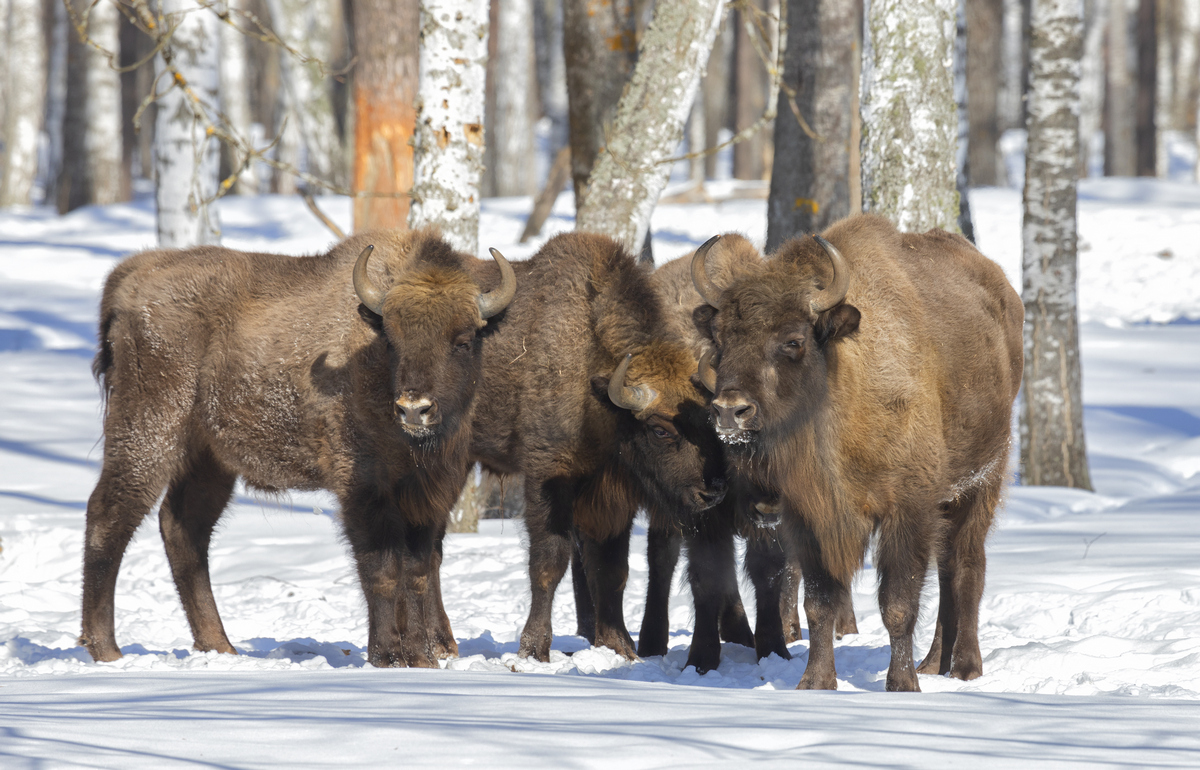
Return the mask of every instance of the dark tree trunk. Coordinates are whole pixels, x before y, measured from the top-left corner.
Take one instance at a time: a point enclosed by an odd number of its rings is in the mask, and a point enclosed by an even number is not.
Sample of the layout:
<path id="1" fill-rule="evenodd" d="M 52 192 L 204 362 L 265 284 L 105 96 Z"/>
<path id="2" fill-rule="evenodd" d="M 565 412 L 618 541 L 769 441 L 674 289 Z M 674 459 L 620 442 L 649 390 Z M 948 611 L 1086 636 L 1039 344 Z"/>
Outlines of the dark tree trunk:
<path id="1" fill-rule="evenodd" d="M 1158 0 L 1140 0 L 1137 23 L 1136 145 L 1136 172 L 1138 176 L 1157 176 L 1155 115 L 1157 88 L 1157 56 L 1158 50 L 1156 8 Z"/>
<path id="2" fill-rule="evenodd" d="M 736 25 L 734 65 L 735 69 L 735 133 L 755 123 L 765 111 L 770 79 L 761 56 L 755 48 L 746 24 L 746 15 L 739 11 L 731 16 Z M 733 146 L 733 177 L 739 179 L 763 179 L 766 175 L 766 149 L 770 140 L 769 129 L 765 129 Z M 762 50 L 769 52 L 774 49 L 773 30 L 767 29 L 760 16 L 757 20 L 751 19 L 750 27 Z M 767 7 L 766 0 L 750 0 L 752 5 L 765 12 Z"/>
<path id="3" fill-rule="evenodd" d="M 1132 71 L 1130 64 L 1128 19 L 1125 0 L 1110 0 L 1105 121 L 1105 174 L 1109 176 L 1132 176 L 1136 174 L 1135 129 L 1136 98 L 1133 92 Z"/>
<path id="4" fill-rule="evenodd" d="M 966 0 L 967 40 L 967 80 L 969 124 L 969 181 L 971 186 L 993 186 L 997 184 L 998 153 L 997 144 L 999 138 L 997 105 L 1001 68 L 1000 50 L 1002 42 L 1003 20 L 1003 4 L 994 0 Z"/>
<path id="5" fill-rule="evenodd" d="M 413 150 L 411 145 L 416 115 L 414 105 L 418 87 L 419 4 L 417 0 L 354 0 L 353 11 L 357 63 L 354 73 L 355 105 L 355 152 L 352 187 L 356 192 L 407 193 L 413 185 Z M 409 197 L 359 197 L 354 200 L 354 230 L 359 231 L 371 228 L 405 228 L 409 209 Z"/>
<path id="6" fill-rule="evenodd" d="M 857 89 L 854 61 L 860 54 L 858 9 L 855 0 L 787 0 L 789 25 L 784 70 L 784 87 L 780 91 L 775 126 L 775 149 L 768 207 L 767 251 L 772 251 L 792 236 L 820 230 L 850 214 L 850 149 L 854 95 Z M 795 103 L 803 126 L 790 105 L 786 88 L 795 89 Z"/>
<path id="7" fill-rule="evenodd" d="M 615 0 L 609 3 L 597 4 L 584 0 L 564 0 L 563 47 L 566 69 L 572 173 L 577 211 L 582 208 L 588 180 L 600 148 L 604 146 L 623 89 L 633 71 L 637 55 L 637 27 L 634 4 L 628 0 Z"/>
<path id="8" fill-rule="evenodd" d="M 701 87 L 703 91 L 705 134 L 707 148 L 715 147 L 719 142 L 719 133 L 722 129 L 731 127 L 729 116 L 730 92 L 730 75 L 734 33 L 733 25 L 735 13 L 726 15 L 725 21 L 714 43 Z M 705 156 L 705 174 L 708 179 L 716 178 L 718 158 L 716 153 L 711 153 Z"/>

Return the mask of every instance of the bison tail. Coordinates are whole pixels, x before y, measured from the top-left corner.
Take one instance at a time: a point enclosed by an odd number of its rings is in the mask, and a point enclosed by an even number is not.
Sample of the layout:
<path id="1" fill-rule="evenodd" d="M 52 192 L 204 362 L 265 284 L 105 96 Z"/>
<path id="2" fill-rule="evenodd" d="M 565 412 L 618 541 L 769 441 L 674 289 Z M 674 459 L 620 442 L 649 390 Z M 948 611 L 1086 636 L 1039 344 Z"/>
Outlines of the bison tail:
<path id="1" fill-rule="evenodd" d="M 114 356 L 110 333 L 115 314 L 111 310 L 102 315 L 100 321 L 97 352 L 92 363 L 92 372 L 96 380 L 101 386 L 102 399 L 106 402 L 111 389 L 111 380 L 110 375 L 114 362 Z"/>

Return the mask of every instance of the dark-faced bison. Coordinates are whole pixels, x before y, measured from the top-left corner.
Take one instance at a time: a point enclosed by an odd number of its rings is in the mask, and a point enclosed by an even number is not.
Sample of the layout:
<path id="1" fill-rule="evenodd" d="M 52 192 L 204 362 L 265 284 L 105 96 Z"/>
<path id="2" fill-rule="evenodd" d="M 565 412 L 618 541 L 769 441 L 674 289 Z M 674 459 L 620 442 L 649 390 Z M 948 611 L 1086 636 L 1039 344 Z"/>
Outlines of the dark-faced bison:
<path id="1" fill-rule="evenodd" d="M 498 256 L 494 280 L 480 284 L 472 278 L 477 260 L 455 251 L 433 231 L 357 234 L 321 256 L 296 258 L 211 247 L 140 253 L 119 264 L 106 283 L 100 314 L 100 348 L 93 367 L 107 396 L 103 469 L 88 504 L 83 573 L 82 642 L 98 662 L 121 657 L 114 635 L 114 589 L 123 553 L 133 532 L 165 489 L 159 517 L 162 538 L 197 649 L 235 653 L 223 629 L 209 583 L 209 539 L 239 477 L 260 490 L 325 489 L 336 494 L 367 602 L 369 619 L 368 660 L 375 665 L 436 666 L 436 657 L 457 652 L 439 590 L 440 538 L 465 479 L 475 392 L 481 369 L 481 329 L 510 302 L 516 288 L 511 268 Z"/>
<path id="2" fill-rule="evenodd" d="M 804 572 L 804 605 L 812 641 L 800 688 L 836 688 L 833 643 L 836 606 L 862 562 L 871 534 L 878 533 L 879 607 L 892 644 L 887 689 L 918 691 L 917 671 L 973 679 L 983 671 L 976 627 L 985 571 L 984 543 L 1006 478 L 1012 404 L 1021 381 L 1023 307 L 1001 270 L 962 237 L 939 231 L 903 235 L 882 217 L 858 216 L 833 225 L 822 237 L 787 241 L 773 257 L 722 286 L 706 275 L 704 249 L 694 256 L 695 285 L 708 304 L 695 309 L 695 324 L 715 342 L 719 358 L 707 377 L 716 391 L 713 407 L 717 429 L 738 475 L 757 488 L 779 490 L 785 535 L 791 539 Z M 940 587 L 938 622 L 932 649 L 918 669 L 913 666 L 912 640 L 927 564 L 936 557 Z"/>
<path id="3" fill-rule="evenodd" d="M 635 514 L 642 506 L 658 517 L 705 510 L 720 502 L 726 492 L 721 449 L 709 421 L 707 400 L 694 378 L 697 362 L 690 350 L 670 329 L 663 302 L 648 281 L 650 273 L 614 241 L 601 235 L 570 233 L 553 238 L 527 262 L 514 264 L 522 290 L 484 338 L 484 371 L 473 431 L 472 455 L 495 473 L 524 475 L 532 600 L 519 654 L 547 661 L 552 640 L 551 601 L 577 544 L 585 569 L 587 606 L 580 606 L 580 630 L 592 640 L 630 658 L 637 657 L 622 614 L 630 532 Z M 483 266 L 489 277 L 496 268 Z"/>

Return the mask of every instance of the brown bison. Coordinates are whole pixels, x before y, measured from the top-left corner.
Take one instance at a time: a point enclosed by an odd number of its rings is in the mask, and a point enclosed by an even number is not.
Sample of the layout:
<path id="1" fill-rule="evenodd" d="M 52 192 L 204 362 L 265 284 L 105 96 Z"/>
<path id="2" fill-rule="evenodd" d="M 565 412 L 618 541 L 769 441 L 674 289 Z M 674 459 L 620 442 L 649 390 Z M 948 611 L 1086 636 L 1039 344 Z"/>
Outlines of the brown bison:
<path id="1" fill-rule="evenodd" d="M 804 604 L 812 642 L 800 689 L 835 689 L 833 643 L 836 608 L 861 564 L 871 533 L 878 534 L 879 607 L 892 644 L 887 690 L 918 691 L 917 671 L 971 679 L 982 674 L 977 627 L 985 570 L 984 542 L 1003 488 L 1009 451 L 1011 407 L 1021 381 L 1023 307 L 1001 270 L 962 237 L 935 230 L 922 234 L 902 234 L 881 217 L 859 216 L 836 223 L 821 237 L 790 240 L 769 260 L 720 287 L 705 273 L 706 248 L 698 251 L 693 262 L 694 283 L 708 304 L 695 309 L 694 323 L 715 342 L 720 361 L 700 375 L 713 386 L 715 423 L 737 475 L 757 487 L 779 491 L 785 533 L 796 550 L 804 576 Z M 926 569 L 931 557 L 937 561 L 940 587 L 938 623 L 932 648 L 919 668 L 914 668 L 912 641 Z"/>
<path id="2" fill-rule="evenodd" d="M 239 477 L 258 490 L 325 489 L 335 493 L 367 601 L 369 621 L 368 658 L 373 665 L 436 666 L 436 657 L 457 652 L 438 584 L 441 534 L 465 479 L 475 390 L 481 367 L 481 328 L 507 305 L 516 290 L 512 270 L 498 255 L 500 279 L 480 286 L 472 278 L 475 260 L 455 251 L 433 231 L 360 233 L 320 256 L 297 258 L 209 247 L 140 253 L 119 264 L 106 283 L 100 312 L 100 348 L 93 367 L 107 398 L 103 468 L 88 504 L 83 573 L 82 643 L 98 662 L 120 658 L 114 634 L 114 588 L 128 539 L 165 489 L 159 525 L 176 585 L 198 650 L 235 651 L 225 634 L 209 584 L 209 539 Z"/>
<path id="3" fill-rule="evenodd" d="M 576 546 L 585 567 L 587 601 L 580 606 L 580 628 L 594 644 L 607 646 L 627 657 L 637 657 L 622 612 L 630 532 L 636 511 L 644 506 L 654 517 L 706 510 L 722 500 L 726 488 L 720 447 L 709 420 L 707 400 L 695 379 L 697 361 L 686 345 L 670 332 L 663 303 L 649 282 L 650 273 L 616 242 L 599 234 L 569 233 L 552 238 L 528 262 L 514 264 L 522 290 L 485 336 L 482 396 L 475 412 L 472 455 L 494 473 L 524 475 L 532 600 L 519 654 L 547 661 L 552 641 L 551 604 Z M 490 277 L 496 268 L 484 265 L 482 272 Z"/>

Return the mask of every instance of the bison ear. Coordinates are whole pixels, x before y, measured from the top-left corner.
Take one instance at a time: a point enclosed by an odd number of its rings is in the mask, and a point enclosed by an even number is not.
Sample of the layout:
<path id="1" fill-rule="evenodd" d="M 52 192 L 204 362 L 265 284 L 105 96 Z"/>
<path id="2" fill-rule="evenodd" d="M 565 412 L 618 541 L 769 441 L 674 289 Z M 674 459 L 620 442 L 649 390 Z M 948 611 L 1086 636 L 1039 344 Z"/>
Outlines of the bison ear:
<path id="1" fill-rule="evenodd" d="M 382 332 L 383 328 L 382 320 L 382 316 L 378 315 L 369 309 L 364 305 L 360 303 L 357 308 L 358 313 L 361 319 L 378 332 Z"/>
<path id="2" fill-rule="evenodd" d="M 815 336 L 819 344 L 823 346 L 835 340 L 849 335 L 858 328 L 861 317 L 860 311 L 854 306 L 843 303 L 819 315 L 814 328 Z"/>
<path id="3" fill-rule="evenodd" d="M 711 327 L 711 323 L 717 311 L 712 305 L 705 304 L 696 307 L 693 311 L 692 317 L 695 327 L 705 339 L 713 340 Z"/>

